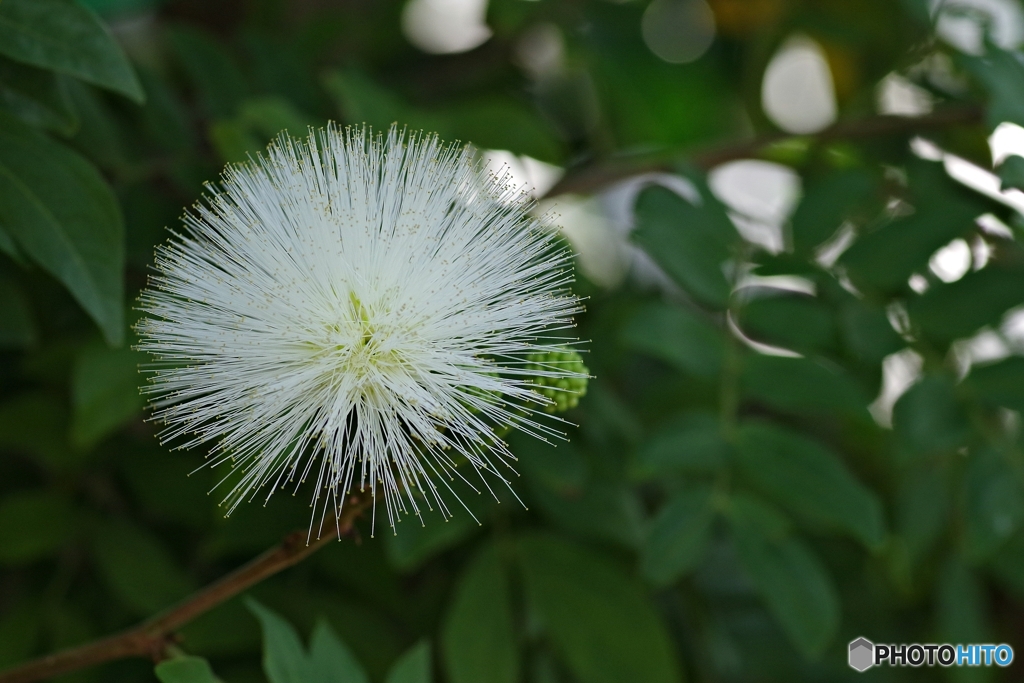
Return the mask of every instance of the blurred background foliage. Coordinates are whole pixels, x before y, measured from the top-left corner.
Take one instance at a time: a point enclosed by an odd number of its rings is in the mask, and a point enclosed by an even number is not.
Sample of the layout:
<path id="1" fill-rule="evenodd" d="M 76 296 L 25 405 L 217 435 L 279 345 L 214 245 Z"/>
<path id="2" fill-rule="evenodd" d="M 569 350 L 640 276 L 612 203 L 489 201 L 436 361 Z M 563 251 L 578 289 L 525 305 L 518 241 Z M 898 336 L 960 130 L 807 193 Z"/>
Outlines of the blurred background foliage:
<path id="1" fill-rule="evenodd" d="M 201 455 L 162 447 L 144 416 L 131 329 L 133 306 L 159 243 L 227 162 L 243 161 L 284 128 L 298 135 L 329 120 L 384 128 L 393 121 L 475 144 L 490 167 L 528 185 L 578 252 L 578 292 L 588 299 L 579 327 L 594 380 L 557 447 L 512 434 L 520 478 L 496 500 L 464 494 L 476 517 L 432 518 L 336 544 L 260 586 L 191 623 L 180 635 L 184 656 L 160 665 L 128 660 L 63 677 L 67 682 L 212 681 L 209 666 L 225 683 L 339 680 L 355 683 L 669 683 L 673 681 L 846 681 L 846 643 L 860 635 L 878 642 L 1002 642 L 1024 646 L 1024 312 L 1024 56 L 1024 9 L 1014 0 L 408 0 L 2 0 L 0 21 L 0 667 L 117 631 L 175 602 L 310 522 L 306 498 L 279 495 L 225 518 Z M 1013 669 L 874 670 L 877 680 L 1011 681 Z"/>

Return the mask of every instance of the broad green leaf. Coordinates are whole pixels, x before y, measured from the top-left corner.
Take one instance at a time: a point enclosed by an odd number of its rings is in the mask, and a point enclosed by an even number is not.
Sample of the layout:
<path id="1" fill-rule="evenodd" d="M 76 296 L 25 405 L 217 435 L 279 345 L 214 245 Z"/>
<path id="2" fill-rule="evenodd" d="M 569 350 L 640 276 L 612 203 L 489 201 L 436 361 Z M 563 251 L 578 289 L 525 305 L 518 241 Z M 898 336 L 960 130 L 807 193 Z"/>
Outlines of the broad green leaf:
<path id="1" fill-rule="evenodd" d="M 421 641 L 402 655 L 390 669 L 384 683 L 431 683 L 432 679 L 431 662 L 431 648 L 429 642 Z"/>
<path id="2" fill-rule="evenodd" d="M 486 99 L 457 102 L 439 110 L 431 110 L 430 115 L 438 120 L 437 132 L 449 140 L 461 140 L 482 149 L 501 149 L 553 163 L 560 161 L 561 147 L 550 125 L 528 104 L 508 96 L 498 96 Z"/>
<path id="3" fill-rule="evenodd" d="M 638 448 L 631 466 L 631 475 L 635 480 L 644 481 L 651 480 L 675 473 L 714 472 L 726 464 L 729 454 L 729 446 L 722 435 L 719 419 L 714 413 L 694 412 L 684 415 L 657 431 Z"/>
<path id="4" fill-rule="evenodd" d="M 529 480 L 562 495 L 578 495 L 583 490 L 588 473 L 587 463 L 585 458 L 571 441 L 557 443 L 545 442 L 515 429 L 507 438 L 510 449 L 517 459 L 516 470 Z"/>
<path id="5" fill-rule="evenodd" d="M 807 658 L 817 658 L 832 641 L 840 622 L 840 601 L 832 579 L 821 562 L 807 546 L 796 537 L 786 532 L 777 513 L 755 500 L 736 496 L 731 507 L 732 536 L 741 562 L 759 594 L 791 640 Z"/>
<path id="6" fill-rule="evenodd" d="M 741 310 L 739 323 L 744 332 L 754 340 L 789 348 L 802 352 L 825 349 L 834 345 L 836 334 L 832 311 L 811 296 L 787 293 L 771 296 L 766 296 L 750 300 Z"/>
<path id="7" fill-rule="evenodd" d="M 643 516 L 642 505 L 638 493 L 617 480 L 603 479 L 593 479 L 579 492 L 562 495 L 541 486 L 534 486 L 531 490 L 531 500 L 555 524 L 574 534 L 603 541 L 610 541 L 633 549 L 640 544 L 643 534 Z"/>
<path id="8" fill-rule="evenodd" d="M 36 327 L 29 303 L 22 290 L 16 283 L 7 278 L 0 276 L 0 349 L 22 348 L 33 344 L 37 336 Z"/>
<path id="9" fill-rule="evenodd" d="M 863 291 L 899 292 L 907 289 L 907 279 L 915 272 L 924 270 L 934 252 L 954 239 L 968 233 L 972 228 L 974 219 L 987 210 L 986 204 L 963 187 L 958 185 L 946 175 L 940 164 L 921 161 L 908 169 L 915 212 L 891 220 L 877 229 L 861 236 L 840 257 L 839 262 L 846 270 L 853 284 Z"/>
<path id="10" fill-rule="evenodd" d="M 883 308 L 870 306 L 859 300 L 849 302 L 843 306 L 839 314 L 839 324 L 844 344 L 857 359 L 869 364 L 880 364 L 885 357 L 902 349 L 907 344 L 893 328 Z"/>
<path id="11" fill-rule="evenodd" d="M 189 594 L 194 587 L 158 538 L 144 529 L 125 521 L 112 521 L 99 527 L 96 531 L 92 550 L 99 572 L 117 598 L 136 615 L 143 616 L 152 614 L 169 606 Z"/>
<path id="12" fill-rule="evenodd" d="M 217 120 L 210 123 L 208 130 L 208 136 L 211 143 L 221 160 L 227 163 L 241 163 L 255 157 L 266 149 L 267 145 L 250 130 L 248 126 L 234 119 Z"/>
<path id="13" fill-rule="evenodd" d="M 332 98 L 346 123 L 353 124 L 366 123 L 379 130 L 385 130 L 393 123 L 403 118 L 409 106 L 392 93 L 381 87 L 357 70 L 329 71 L 323 77 L 322 81 L 325 89 Z"/>
<path id="14" fill-rule="evenodd" d="M 141 413 L 144 401 L 138 390 L 142 380 L 139 370 L 139 363 L 146 361 L 144 355 L 129 348 L 112 349 L 100 344 L 86 346 L 77 358 L 71 379 L 73 412 L 72 431 L 72 442 L 81 447 L 90 447 Z"/>
<path id="15" fill-rule="evenodd" d="M 806 437 L 766 422 L 748 422 L 740 427 L 736 452 L 738 465 L 745 478 L 758 490 L 783 507 L 811 521 L 845 531 L 870 548 L 877 548 L 883 543 L 886 531 L 882 507 L 877 495 L 857 480 L 837 455 Z"/>
<path id="16" fill-rule="evenodd" d="M 806 358 L 794 358 L 751 354 L 745 357 L 741 378 L 741 383 L 744 394 L 765 404 L 787 412 L 810 415 L 838 415 L 861 416 L 865 414 L 868 399 L 858 385 L 840 368 Z"/>
<path id="17" fill-rule="evenodd" d="M 315 680 L 324 683 L 369 683 L 369 678 L 363 668 L 346 645 L 336 635 L 326 620 L 319 620 L 314 629 L 310 643 L 309 665 Z"/>
<path id="18" fill-rule="evenodd" d="M 704 486 L 684 489 L 674 495 L 654 519 L 641 552 L 640 561 L 641 572 L 647 580 L 657 585 L 669 585 L 693 569 L 701 560 L 710 537 L 712 522 L 714 518 L 713 493 L 711 487 Z"/>
<path id="19" fill-rule="evenodd" d="M 725 345 L 723 334 L 711 321 L 700 314 L 680 306 L 658 303 L 645 306 L 625 324 L 622 334 L 623 343 L 629 348 L 650 355 L 698 377 L 716 377 L 721 369 Z"/>
<path id="20" fill-rule="evenodd" d="M 1024 358 L 1017 356 L 996 362 L 972 367 L 970 374 L 963 384 L 971 393 L 975 399 L 989 406 L 1003 406 L 1020 411 L 1024 411 Z"/>
<path id="21" fill-rule="evenodd" d="M 966 55 L 957 55 L 959 61 L 989 92 L 989 102 L 986 112 L 986 123 L 992 130 L 1002 122 L 1010 122 L 1024 126 L 1024 66 L 1019 53 L 999 49 L 990 43 L 985 54 L 980 56 Z"/>
<path id="22" fill-rule="evenodd" d="M 118 44 L 94 13 L 80 4 L 71 0 L 3 0 L 0 4 L 0 53 L 19 62 L 64 73 L 124 95 L 139 103 L 144 101 L 145 95 L 129 62 Z"/>
<path id="23" fill-rule="evenodd" d="M 248 93 L 249 89 L 245 77 L 235 59 L 222 42 L 202 30 L 188 26 L 176 26 L 169 33 L 170 43 L 178 60 L 209 117 L 214 118 L 227 118 L 235 115 L 240 104 Z"/>
<path id="24" fill-rule="evenodd" d="M 0 500 L 0 564 L 9 565 L 28 563 L 50 554 L 64 544 L 72 534 L 75 512 L 66 499 L 42 490 L 9 494 Z"/>
<path id="25" fill-rule="evenodd" d="M 94 87 L 70 79 L 65 86 L 78 114 L 79 124 L 74 136 L 68 142 L 98 166 L 115 174 L 124 174 L 129 167 L 129 156 L 126 152 L 124 139 L 127 135 L 121 130 L 121 126 L 113 110 Z"/>
<path id="26" fill-rule="evenodd" d="M 486 545 L 475 554 L 458 580 L 441 630 L 441 643 L 444 662 L 451 683 L 515 683 L 520 680 L 518 647 L 515 634 L 509 585 L 496 548 L 492 545 Z"/>
<path id="27" fill-rule="evenodd" d="M 938 573 L 935 599 L 938 642 L 963 643 L 992 643 L 994 635 L 988 605 L 987 587 L 981 577 L 959 557 L 953 555 L 948 557 Z M 950 677 L 953 681 L 968 683 L 993 680 L 992 671 L 983 667 L 963 667 L 965 673 Z"/>
<path id="28" fill-rule="evenodd" d="M 313 678 L 313 668 L 295 628 L 279 615 L 252 598 L 248 598 L 245 603 L 250 612 L 259 620 L 263 634 L 263 670 L 270 683 L 306 683 Z"/>
<path id="29" fill-rule="evenodd" d="M 412 570 L 433 556 L 463 541 L 479 530 L 481 523 L 475 519 L 458 502 L 454 502 L 450 517 L 446 518 L 436 509 L 428 510 L 425 503 L 421 503 L 422 520 L 413 514 L 403 516 L 394 533 L 386 532 L 385 542 L 388 558 L 395 567 L 404 571 Z M 477 504 L 479 497 L 476 493 L 467 492 L 459 494 L 467 504 Z M 475 508 L 474 514 L 479 514 Z"/>
<path id="30" fill-rule="evenodd" d="M 1007 310 L 1024 303 L 1024 270 L 1003 268 L 991 265 L 981 270 L 970 273 L 952 283 L 934 285 L 920 297 L 909 299 L 906 307 L 911 319 L 927 337 L 946 345 L 956 338 L 969 336 L 983 326 L 997 324 Z"/>
<path id="31" fill-rule="evenodd" d="M 792 237 L 795 249 L 799 253 L 806 253 L 835 234 L 845 220 L 852 217 L 856 212 L 872 195 L 876 188 L 876 181 L 869 172 L 859 168 L 836 171 L 815 182 L 809 184 L 792 217 Z"/>
<path id="32" fill-rule="evenodd" d="M 1007 455 L 989 448 L 983 448 L 970 454 L 967 468 L 963 480 L 964 522 L 963 547 L 966 557 L 972 561 L 990 558 L 1024 523 L 1024 490 L 1018 478 L 1014 463 L 1007 460 Z"/>
<path id="33" fill-rule="evenodd" d="M 998 168 L 998 174 L 1001 181 L 1001 185 L 1000 189 L 1004 191 L 1010 189 L 1024 190 L 1024 157 L 1015 154 L 1010 156 L 1002 162 Z"/>
<path id="34" fill-rule="evenodd" d="M 536 534 L 523 537 L 519 543 L 519 556 L 527 598 L 541 617 L 545 630 L 570 670 L 581 683 L 677 683 L 682 677 L 668 633 L 641 587 L 600 554 L 552 535 Z"/>
<path id="35" fill-rule="evenodd" d="M 0 57 L 0 104 L 29 124 L 49 129 L 64 135 L 73 133 L 78 124 L 77 116 L 65 90 L 64 81 L 57 74 Z"/>
<path id="36" fill-rule="evenodd" d="M 923 560 L 941 536 L 949 520 L 952 504 L 947 477 L 943 471 L 932 463 L 928 462 L 921 468 L 907 472 L 898 490 L 895 505 L 895 526 L 904 541 L 911 560 L 915 562 Z"/>
<path id="37" fill-rule="evenodd" d="M 13 236 L 19 248 L 47 271 L 61 281 L 101 328 L 108 343 L 118 345 L 124 336 L 123 299 L 124 236 L 120 210 L 110 189 L 95 168 L 76 153 L 44 137 L 11 116 L 0 112 L 0 225 Z"/>
<path id="38" fill-rule="evenodd" d="M 219 679 L 215 676 L 207 660 L 201 657 L 185 655 L 165 660 L 155 666 L 154 673 L 161 683 L 221 683 Z"/>
<path id="39" fill-rule="evenodd" d="M 921 453 L 946 452 L 954 450 L 965 443 L 970 435 L 968 419 L 956 396 L 952 377 L 930 374 L 920 379 L 899 398 L 893 408 L 893 427 L 911 448 Z"/>
<path id="40" fill-rule="evenodd" d="M 260 137 L 267 141 L 277 136 L 281 131 L 286 131 L 294 137 L 303 138 L 307 136 L 309 127 L 314 126 L 316 122 L 298 109 L 289 101 L 280 97 L 270 96 L 244 100 L 239 107 L 239 120 L 245 125 L 256 131 Z"/>
<path id="41" fill-rule="evenodd" d="M 731 286 L 723 271 L 724 264 L 731 257 L 731 247 L 738 239 L 735 228 L 720 205 L 705 197 L 700 205 L 696 206 L 672 191 L 660 186 L 652 186 L 641 193 L 636 204 L 636 227 L 632 237 L 666 272 L 671 278 L 703 304 L 720 309 L 728 304 Z"/>

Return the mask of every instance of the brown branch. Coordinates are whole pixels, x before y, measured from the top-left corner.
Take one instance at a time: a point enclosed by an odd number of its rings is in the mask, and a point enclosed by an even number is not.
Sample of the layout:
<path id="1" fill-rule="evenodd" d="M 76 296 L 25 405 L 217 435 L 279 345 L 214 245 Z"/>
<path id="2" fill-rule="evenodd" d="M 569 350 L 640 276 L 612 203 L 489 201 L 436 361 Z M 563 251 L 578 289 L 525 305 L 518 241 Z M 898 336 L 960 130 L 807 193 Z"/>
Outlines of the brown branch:
<path id="1" fill-rule="evenodd" d="M 166 649 L 177 642 L 175 631 L 206 612 L 271 576 L 298 563 L 338 537 L 352 535 L 354 521 L 373 502 L 370 492 L 351 496 L 338 521 L 338 530 L 307 544 L 307 531 L 297 531 L 290 534 L 278 545 L 239 568 L 190 596 L 174 607 L 121 633 L 73 648 L 39 658 L 0 673 L 0 683 L 31 683 L 107 662 L 130 657 L 146 657 L 158 661 L 164 658 Z"/>
<path id="2" fill-rule="evenodd" d="M 591 193 L 626 178 L 645 173 L 671 171 L 676 164 L 686 161 L 706 170 L 729 161 L 760 156 L 768 146 L 783 140 L 800 137 L 783 133 L 774 133 L 733 144 L 704 149 L 662 152 L 652 155 L 640 155 L 610 160 L 571 171 L 547 192 L 546 197 L 569 193 Z M 840 122 L 808 138 L 817 143 L 868 138 L 888 135 L 905 134 L 957 125 L 970 125 L 982 121 L 983 108 L 975 106 L 949 106 L 941 108 L 926 116 L 910 117 L 882 115 Z"/>

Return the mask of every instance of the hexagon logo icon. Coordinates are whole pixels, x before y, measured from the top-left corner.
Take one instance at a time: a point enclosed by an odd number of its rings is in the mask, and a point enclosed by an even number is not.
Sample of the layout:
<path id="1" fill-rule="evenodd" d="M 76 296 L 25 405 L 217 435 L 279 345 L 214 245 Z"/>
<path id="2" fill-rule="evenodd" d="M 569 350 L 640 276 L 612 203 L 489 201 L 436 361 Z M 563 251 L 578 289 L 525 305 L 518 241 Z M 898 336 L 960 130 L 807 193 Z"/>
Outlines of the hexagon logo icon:
<path id="1" fill-rule="evenodd" d="M 873 666 L 873 656 L 874 644 L 863 637 L 861 637 L 849 643 L 849 649 L 848 660 L 849 666 L 859 672 L 863 672 Z"/>

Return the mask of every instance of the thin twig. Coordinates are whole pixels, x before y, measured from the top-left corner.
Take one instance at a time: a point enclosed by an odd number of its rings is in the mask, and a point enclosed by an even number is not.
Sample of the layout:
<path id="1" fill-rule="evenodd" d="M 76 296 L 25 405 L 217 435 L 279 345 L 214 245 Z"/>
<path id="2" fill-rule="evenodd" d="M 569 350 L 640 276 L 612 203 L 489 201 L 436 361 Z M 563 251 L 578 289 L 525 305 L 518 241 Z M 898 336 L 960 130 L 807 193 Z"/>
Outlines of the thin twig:
<path id="1" fill-rule="evenodd" d="M 783 140 L 800 137 L 783 133 L 774 133 L 742 142 L 705 149 L 674 150 L 604 161 L 571 171 L 547 192 L 546 197 L 570 193 L 586 194 L 594 192 L 623 179 L 645 173 L 671 171 L 676 164 L 685 161 L 705 170 L 729 161 L 760 156 L 768 146 Z M 899 134 L 905 134 L 957 125 L 969 125 L 982 121 L 983 109 L 977 106 L 958 106 L 942 107 L 927 116 L 913 117 L 882 115 L 840 122 L 808 138 L 817 143 L 859 139 Z"/>
<path id="2" fill-rule="evenodd" d="M 103 663 L 130 657 L 146 657 L 158 661 L 164 658 L 167 648 L 177 642 L 175 631 L 196 618 L 272 575 L 298 563 L 338 537 L 352 535 L 354 521 L 372 502 L 371 493 L 352 495 L 339 517 L 337 530 L 307 545 L 307 531 L 296 531 L 290 534 L 278 545 L 241 567 L 195 593 L 168 610 L 124 632 L 34 660 L 0 673 L 0 683 L 32 683 Z"/>

